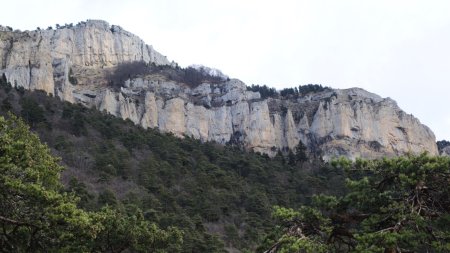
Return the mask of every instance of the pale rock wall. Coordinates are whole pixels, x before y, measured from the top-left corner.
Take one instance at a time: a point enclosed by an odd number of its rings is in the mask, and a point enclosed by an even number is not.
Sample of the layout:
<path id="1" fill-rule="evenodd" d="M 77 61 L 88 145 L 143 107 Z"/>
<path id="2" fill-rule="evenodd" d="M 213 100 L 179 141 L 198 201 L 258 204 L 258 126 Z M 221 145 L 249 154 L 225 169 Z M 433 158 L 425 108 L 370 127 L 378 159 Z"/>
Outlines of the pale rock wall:
<path id="1" fill-rule="evenodd" d="M 426 151 L 432 154 L 437 154 L 434 134 L 411 115 L 405 113 L 389 98 L 385 99 L 360 89 L 330 90 L 293 101 L 281 101 L 287 104 L 286 112 L 269 110 L 269 99 L 262 100 L 257 93 L 246 91 L 244 83 L 234 79 L 219 85 L 203 84 L 193 89 L 177 85 L 172 82 L 154 82 L 138 78 L 127 82 L 127 86 L 139 90 L 146 90 L 143 103 L 135 104 L 132 97 L 124 98 L 124 89 L 120 93 L 107 90 L 98 108 L 120 117 L 127 118 L 144 127 L 158 127 L 161 131 L 171 132 L 178 136 L 186 135 L 205 141 L 214 141 L 224 144 L 235 138 L 248 149 L 273 155 L 279 150 L 294 149 L 301 140 L 311 151 L 318 152 L 326 161 L 337 156 L 375 158 L 385 156 L 397 156 L 408 152 L 419 153 Z M 312 101 L 319 101 L 310 124 L 306 113 L 296 119 L 292 111 Z M 209 97 L 211 103 L 219 106 L 208 107 L 203 105 L 196 105 L 191 96 Z M 175 94 L 183 90 L 183 96 L 171 97 L 167 98 L 167 86 Z M 138 94 L 128 90 L 127 94 Z"/>
<path id="2" fill-rule="evenodd" d="M 185 123 L 186 122 L 185 111 L 184 100 L 180 98 L 176 98 L 169 100 L 165 101 L 164 107 L 162 109 L 161 113 L 158 113 L 158 126 L 166 131 L 174 133 L 175 135 L 182 136 L 186 132 L 186 128 Z"/>
<path id="3" fill-rule="evenodd" d="M 421 124 L 416 118 L 403 112 L 392 99 L 376 97 L 369 93 L 364 94 L 361 89 L 357 89 L 359 94 L 356 96 L 352 96 L 354 89 L 336 91 L 337 96 L 332 96 L 330 101 L 320 102 L 318 110 L 314 117 L 310 132 L 315 134 L 319 138 L 330 138 L 333 140 L 326 143 L 324 148 L 328 150 L 326 157 L 341 155 L 353 157 L 379 157 L 387 155 L 392 156 L 403 154 L 407 152 L 420 153 L 424 151 L 428 151 L 432 154 L 437 154 L 437 148 L 435 142 L 435 136 L 429 128 Z"/>
<path id="4" fill-rule="evenodd" d="M 185 134 L 201 140 L 204 141 L 209 141 L 209 130 L 212 120 L 211 115 L 211 111 L 202 106 L 198 106 L 188 103 L 185 107 L 185 114 L 186 112 L 185 123 L 186 129 Z"/>
<path id="5" fill-rule="evenodd" d="M 116 26 L 109 26 L 108 22 L 97 20 L 88 20 L 70 28 L 64 28 L 53 30 L 47 30 L 19 32 L 0 31 L 0 58 L 2 62 L 0 70 L 0 74 L 5 73 L 8 80 L 15 86 L 20 86 L 30 90 L 43 90 L 49 93 L 56 94 L 63 99 L 71 101 L 71 86 L 68 80 L 70 68 L 102 68 L 115 66 L 123 62 L 142 61 L 159 65 L 171 65 L 166 57 L 155 51 L 151 46 L 147 45 L 138 37 Z"/>
<path id="6" fill-rule="evenodd" d="M 141 116 L 140 124 L 145 128 L 154 128 L 158 126 L 158 112 L 155 95 L 151 92 L 146 92 L 145 99 L 144 109 L 144 113 L 142 117 Z"/>
<path id="7" fill-rule="evenodd" d="M 250 150 L 274 155 L 280 150 L 294 149 L 301 142 L 306 145 L 311 153 L 322 156 L 326 161 L 336 156 L 375 158 L 427 151 L 431 154 L 438 154 L 434 133 L 414 117 L 403 112 L 392 99 L 385 99 L 361 89 L 329 90 L 296 98 L 284 99 L 274 98 L 262 99 L 258 92 L 247 91 L 244 83 L 236 79 L 217 84 L 205 83 L 193 88 L 156 75 L 145 76 L 125 81 L 120 89 L 105 86 L 102 74 L 120 64 L 132 61 L 142 61 L 159 65 L 171 65 L 167 59 L 134 35 L 103 21 L 81 22 L 73 27 L 54 30 L 23 32 L 11 32 L 6 29 L 0 29 L 0 74 L 4 73 L 12 84 L 31 90 L 42 90 L 54 94 L 63 100 L 97 108 L 118 117 L 129 120 L 146 128 L 157 128 L 165 132 L 171 132 L 180 137 L 186 135 L 205 141 L 213 141 L 223 144 L 229 143 L 239 144 Z M 68 81 L 71 74 L 80 80 L 76 86 Z"/>

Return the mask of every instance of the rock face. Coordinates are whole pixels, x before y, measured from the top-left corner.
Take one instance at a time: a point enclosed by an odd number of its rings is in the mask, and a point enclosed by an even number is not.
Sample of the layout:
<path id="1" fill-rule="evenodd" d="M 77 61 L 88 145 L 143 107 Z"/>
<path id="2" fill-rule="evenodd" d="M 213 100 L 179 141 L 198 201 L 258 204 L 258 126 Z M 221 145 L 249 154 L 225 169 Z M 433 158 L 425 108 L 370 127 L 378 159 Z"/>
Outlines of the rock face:
<path id="1" fill-rule="evenodd" d="M 39 89 L 55 95 L 66 101 L 83 104 L 132 121 L 146 128 L 155 128 L 181 136 L 186 135 L 205 141 L 239 144 L 250 150 L 275 155 L 279 150 L 286 151 L 294 148 L 301 142 L 308 147 L 309 152 L 322 156 L 326 160 L 336 156 L 375 158 L 427 151 L 432 154 L 438 154 L 435 137 L 431 130 L 412 116 L 402 111 L 392 99 L 380 97 L 358 88 L 342 90 L 330 89 L 297 97 L 261 98 L 260 93 L 248 91 L 245 84 L 236 79 L 215 83 L 204 83 L 196 87 L 191 87 L 180 81 L 176 82 L 165 76 L 154 74 L 142 75 L 125 80 L 120 88 L 108 86 L 108 73 L 115 70 L 119 64 L 136 61 L 159 65 L 175 65 L 137 37 L 116 26 L 109 26 L 107 22 L 90 20 L 71 27 L 66 27 L 55 30 L 16 32 L 0 27 L 0 57 L 2 61 L 0 70 L 14 86 L 20 86 L 32 90 Z"/>
<path id="2" fill-rule="evenodd" d="M 158 53 L 150 46 L 145 44 L 141 39 L 117 26 L 109 26 L 108 22 L 97 20 L 90 20 L 82 22 L 75 26 L 67 27 L 54 30 L 40 30 L 28 32 L 11 32 L 4 28 L 0 29 L 0 55 L 2 71 L 13 84 L 32 90 L 36 89 L 55 94 L 67 100 L 71 97 L 71 88 L 69 82 L 69 76 L 72 69 L 86 71 L 111 67 L 123 62 L 134 61 L 152 62 L 159 65 L 170 64 L 167 58 Z"/>

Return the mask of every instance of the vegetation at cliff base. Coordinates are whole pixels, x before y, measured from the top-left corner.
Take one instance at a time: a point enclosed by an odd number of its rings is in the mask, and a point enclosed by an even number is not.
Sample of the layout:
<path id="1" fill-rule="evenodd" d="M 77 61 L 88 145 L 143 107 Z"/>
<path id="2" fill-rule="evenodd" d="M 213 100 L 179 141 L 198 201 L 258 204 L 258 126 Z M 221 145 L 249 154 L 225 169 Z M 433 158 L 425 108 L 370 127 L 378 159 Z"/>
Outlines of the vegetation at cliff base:
<path id="1" fill-rule="evenodd" d="M 349 191 L 343 196 L 324 195 L 322 194 L 314 196 L 312 204 L 295 209 L 280 207 L 275 207 L 273 214 L 279 221 L 276 231 L 266 239 L 265 248 L 272 252 L 450 252 L 450 157 L 431 157 L 424 154 L 419 156 L 412 156 L 370 161 L 358 160 L 354 163 L 344 159 L 335 162 L 335 166 L 344 168 L 347 173 L 346 185 Z"/>
<path id="2" fill-rule="evenodd" d="M 234 144 L 224 146 L 209 142 L 203 143 L 187 136 L 180 138 L 152 129 L 144 129 L 132 123 L 93 109 L 60 101 L 41 92 L 29 92 L 19 88 L 12 88 L 5 79 L 0 90 L 0 124 L 0 249 L 6 252 L 222 252 L 230 251 L 243 252 L 344 252 L 416 251 L 443 252 L 449 251 L 450 161 L 444 157 L 414 156 L 372 161 L 355 161 L 340 160 L 331 165 L 310 157 L 301 142 L 296 150 L 270 158 L 266 155 L 247 152 Z M 18 116 L 30 126 L 33 134 Z"/>
<path id="3" fill-rule="evenodd" d="M 51 149 L 52 154 L 61 157 L 61 164 L 66 168 L 61 172 L 62 190 L 79 198 L 74 205 L 83 212 L 105 213 L 110 216 L 111 211 L 137 218 L 168 233 L 175 227 L 181 232 L 183 242 L 181 252 L 223 252 L 227 249 L 253 252 L 274 225 L 271 215 L 272 206 L 277 205 L 295 208 L 309 202 L 312 195 L 317 193 L 330 193 L 328 187 L 334 192 L 339 192 L 343 184 L 342 172 L 318 161 L 304 160 L 303 148 L 289 156 L 280 155 L 272 159 L 265 155 L 246 152 L 234 145 L 223 146 L 215 143 L 204 143 L 189 137 L 180 138 L 151 129 L 143 129 L 128 121 L 83 106 L 62 102 L 39 91 L 31 92 L 9 87 L 0 90 L 0 102 L 9 106 L 1 108 L 0 113 L 7 116 L 7 111 L 22 117 Z M 102 211 L 107 205 L 110 211 Z"/>
<path id="4" fill-rule="evenodd" d="M 136 252 L 146 252 L 162 250 L 169 252 L 179 252 L 182 244 L 182 232 L 172 227 L 163 231 L 154 224 L 145 220 L 141 211 L 135 206 L 125 206 L 124 210 L 112 209 L 107 206 L 96 212 L 85 211 L 77 207 L 79 198 L 71 192 L 65 192 L 60 180 L 60 173 L 63 169 L 58 163 L 57 159 L 50 154 L 50 150 L 40 142 L 38 137 L 30 132 L 25 124 L 14 116 L 7 120 L 0 115 L 0 248 L 2 252 L 120 252 L 126 250 Z"/>

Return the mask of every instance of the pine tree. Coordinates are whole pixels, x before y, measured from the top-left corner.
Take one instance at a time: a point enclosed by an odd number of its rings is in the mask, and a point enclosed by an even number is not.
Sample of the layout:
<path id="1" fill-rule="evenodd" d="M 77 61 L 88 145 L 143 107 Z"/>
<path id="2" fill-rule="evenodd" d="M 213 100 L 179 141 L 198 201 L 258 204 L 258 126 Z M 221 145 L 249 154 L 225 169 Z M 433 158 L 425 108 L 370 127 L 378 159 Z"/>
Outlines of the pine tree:
<path id="1" fill-rule="evenodd" d="M 297 210 L 280 207 L 275 207 L 274 216 L 278 218 L 284 230 L 277 229 L 281 235 L 268 252 L 446 252 L 450 252 L 450 157 L 431 157 L 424 154 L 419 156 L 412 156 L 371 161 L 359 160 L 353 163 L 345 159 L 338 160 L 334 165 L 345 168 L 348 174 L 347 185 L 348 193 L 341 197 L 322 195 L 314 196 L 312 206 L 304 206 Z"/>

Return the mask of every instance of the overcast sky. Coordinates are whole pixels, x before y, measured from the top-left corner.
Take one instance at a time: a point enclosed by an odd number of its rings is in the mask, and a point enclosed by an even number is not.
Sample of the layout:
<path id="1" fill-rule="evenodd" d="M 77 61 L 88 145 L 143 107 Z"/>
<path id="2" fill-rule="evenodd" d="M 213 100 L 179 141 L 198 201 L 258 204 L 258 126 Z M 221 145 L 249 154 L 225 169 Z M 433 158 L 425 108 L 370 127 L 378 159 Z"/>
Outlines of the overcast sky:
<path id="1" fill-rule="evenodd" d="M 89 19 L 103 19 L 138 35 L 159 52 L 183 66 L 199 64 L 217 68 L 229 76 L 243 80 L 247 84 L 265 84 L 279 89 L 311 83 L 317 83 L 336 88 L 360 87 L 385 97 L 390 97 L 397 101 L 400 107 L 418 118 L 435 132 L 437 139 L 450 139 L 450 29 L 450 1 L 429 0 L 425 1 L 405 0 L 279 0 L 275 1 L 255 0 L 106 0 L 36 1 L 12 0 L 1 3 L 0 24 L 23 30 L 31 30 L 37 27 L 45 28 L 56 24 L 75 23 Z"/>

